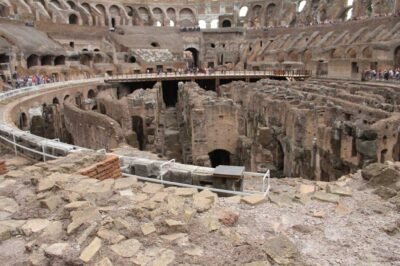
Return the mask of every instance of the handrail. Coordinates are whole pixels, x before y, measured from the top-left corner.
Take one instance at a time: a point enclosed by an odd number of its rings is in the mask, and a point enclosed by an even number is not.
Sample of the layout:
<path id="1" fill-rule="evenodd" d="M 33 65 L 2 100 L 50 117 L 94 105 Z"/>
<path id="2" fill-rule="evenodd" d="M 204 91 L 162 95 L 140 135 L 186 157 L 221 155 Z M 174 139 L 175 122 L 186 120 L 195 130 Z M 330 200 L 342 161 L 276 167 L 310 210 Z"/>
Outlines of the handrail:
<path id="1" fill-rule="evenodd" d="M 149 79 L 170 78 L 168 77 L 177 78 L 185 78 L 208 77 L 232 77 L 241 76 L 250 77 L 254 76 L 271 77 L 310 77 L 312 74 L 312 72 L 308 70 L 286 70 L 276 69 L 278 70 L 273 70 L 257 71 L 253 70 L 231 71 L 219 71 L 203 73 L 204 72 L 196 72 L 198 73 L 191 72 L 185 73 L 174 71 L 176 72 L 154 73 L 149 73 L 129 74 L 117 75 L 109 76 L 104 79 L 106 81 L 126 79 Z"/>

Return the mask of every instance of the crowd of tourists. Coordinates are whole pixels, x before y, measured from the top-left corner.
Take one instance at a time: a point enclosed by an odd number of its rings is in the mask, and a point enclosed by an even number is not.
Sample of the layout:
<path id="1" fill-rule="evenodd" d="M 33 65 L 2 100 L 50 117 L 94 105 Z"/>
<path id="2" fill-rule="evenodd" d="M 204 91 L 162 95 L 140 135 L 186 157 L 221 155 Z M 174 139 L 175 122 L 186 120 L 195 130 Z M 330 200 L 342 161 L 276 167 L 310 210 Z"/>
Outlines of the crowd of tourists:
<path id="1" fill-rule="evenodd" d="M 371 69 L 367 69 L 363 71 L 362 75 L 362 79 L 365 81 L 375 80 L 380 81 L 384 81 L 395 80 L 400 81 L 400 68 L 394 68 L 392 69 L 383 69 L 385 70 L 377 69 L 379 70 Z"/>
<path id="2" fill-rule="evenodd" d="M 29 75 L 27 76 L 16 76 L 15 80 L 15 84 L 16 88 L 20 88 L 25 87 L 34 86 L 38 85 L 51 83 L 58 82 L 58 80 L 55 75 L 50 76 L 46 75 Z"/>

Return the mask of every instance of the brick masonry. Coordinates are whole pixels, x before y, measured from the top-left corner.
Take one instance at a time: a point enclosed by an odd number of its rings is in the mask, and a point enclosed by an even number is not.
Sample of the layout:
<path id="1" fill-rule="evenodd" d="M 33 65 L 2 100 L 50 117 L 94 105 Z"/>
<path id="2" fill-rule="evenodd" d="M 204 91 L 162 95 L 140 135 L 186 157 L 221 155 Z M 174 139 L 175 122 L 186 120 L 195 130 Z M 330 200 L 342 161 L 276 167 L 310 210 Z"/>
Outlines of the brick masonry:
<path id="1" fill-rule="evenodd" d="M 6 166 L 6 162 L 3 160 L 1 160 L 0 163 L 0 175 L 6 174 L 8 171 Z"/>
<path id="2" fill-rule="evenodd" d="M 111 179 L 115 179 L 120 178 L 122 174 L 120 168 L 119 159 L 116 155 L 107 154 L 106 159 L 100 162 L 80 170 L 78 173 L 86 176 L 100 180 Z"/>

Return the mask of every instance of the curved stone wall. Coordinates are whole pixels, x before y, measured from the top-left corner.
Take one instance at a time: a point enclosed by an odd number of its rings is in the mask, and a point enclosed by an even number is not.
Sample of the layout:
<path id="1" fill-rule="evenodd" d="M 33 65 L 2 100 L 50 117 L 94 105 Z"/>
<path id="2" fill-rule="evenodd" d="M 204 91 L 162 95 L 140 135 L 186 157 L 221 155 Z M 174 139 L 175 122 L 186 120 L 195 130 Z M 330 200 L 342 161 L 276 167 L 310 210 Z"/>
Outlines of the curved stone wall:
<path id="1" fill-rule="evenodd" d="M 64 116 L 66 129 L 72 136 L 75 145 L 81 146 L 93 149 L 104 149 L 109 150 L 117 147 L 124 142 L 124 138 L 122 130 L 116 121 L 104 115 L 91 111 L 84 111 L 78 108 L 74 102 L 74 99 L 68 99 L 64 104 Z"/>

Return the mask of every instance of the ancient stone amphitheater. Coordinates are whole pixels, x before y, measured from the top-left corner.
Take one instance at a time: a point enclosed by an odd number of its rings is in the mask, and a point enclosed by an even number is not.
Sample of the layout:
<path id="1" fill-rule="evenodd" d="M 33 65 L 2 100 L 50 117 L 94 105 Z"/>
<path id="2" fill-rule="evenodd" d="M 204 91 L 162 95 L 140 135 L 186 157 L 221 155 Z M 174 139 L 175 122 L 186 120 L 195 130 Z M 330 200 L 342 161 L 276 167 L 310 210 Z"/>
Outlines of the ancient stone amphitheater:
<path id="1" fill-rule="evenodd" d="M 133 0 L 0 0 L 0 260 L 2 265 L 372 265 L 400 265 L 400 67 L 400 1 L 358 0 L 220 0 L 165 0 L 155 1 Z"/>

